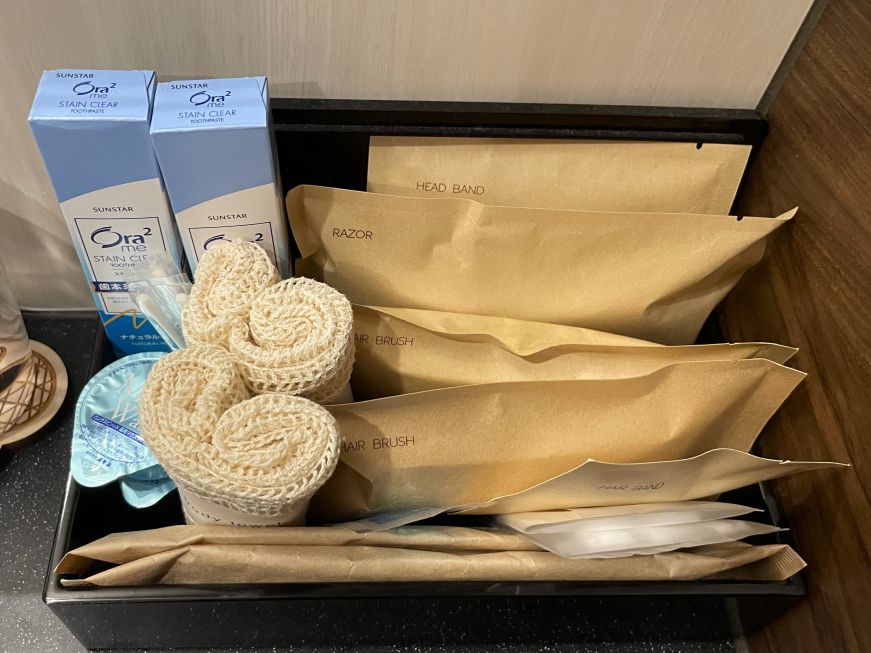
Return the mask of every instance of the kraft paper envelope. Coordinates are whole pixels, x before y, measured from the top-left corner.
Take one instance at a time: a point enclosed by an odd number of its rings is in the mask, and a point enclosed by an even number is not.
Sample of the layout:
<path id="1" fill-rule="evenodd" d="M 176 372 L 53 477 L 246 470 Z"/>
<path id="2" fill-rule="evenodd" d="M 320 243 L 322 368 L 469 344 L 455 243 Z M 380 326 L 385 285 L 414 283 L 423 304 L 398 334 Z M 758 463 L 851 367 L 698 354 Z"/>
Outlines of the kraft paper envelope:
<path id="1" fill-rule="evenodd" d="M 388 532 L 358 535 L 339 529 L 311 528 L 251 528 L 180 526 L 154 530 L 114 534 L 69 552 L 57 567 L 56 573 L 85 575 L 94 562 L 120 565 L 84 578 L 62 578 L 65 587 L 79 588 L 165 584 L 207 584 L 325 582 L 589 580 L 690 580 L 714 575 L 720 578 L 739 577 L 746 580 L 784 580 L 806 565 L 787 545 L 752 546 L 737 542 L 672 553 L 616 560 L 567 560 L 539 549 L 525 538 L 516 535 L 456 527 L 426 526 L 397 529 Z"/>
<path id="2" fill-rule="evenodd" d="M 729 212 L 750 154 L 750 145 L 667 142 L 584 140 L 543 140 L 521 139 L 375 136 L 370 139 L 368 169 L 368 191 L 400 195 L 440 197 L 464 197 L 496 205 L 585 210 L 665 212 L 725 214 Z"/>
<path id="3" fill-rule="evenodd" d="M 452 386 L 505 381 L 620 378 L 642 375 L 677 362 L 763 358 L 779 363 L 785 362 L 795 353 L 795 349 L 775 344 L 759 343 L 665 346 L 612 334 L 587 329 L 505 318 L 413 309 L 358 306 L 354 306 L 356 354 L 352 383 L 354 398 L 364 400 Z"/>
<path id="4" fill-rule="evenodd" d="M 302 259 L 297 262 L 296 274 L 326 281 L 357 304 L 426 309 L 508 317 L 591 328 L 667 344 L 691 344 L 709 313 L 764 252 L 765 237 L 793 217 L 795 209 L 776 218 L 762 218 L 683 214 L 588 212 L 487 206 L 470 200 L 413 198 L 301 185 L 287 195 L 289 219 Z"/>
<path id="5" fill-rule="evenodd" d="M 761 359 L 678 363 L 644 376 L 620 379 L 512 382 L 456 387 L 327 407 L 336 419 L 344 441 L 339 468 L 312 500 L 312 514 L 321 521 L 342 521 L 369 513 L 414 508 L 450 507 L 481 504 L 497 497 L 522 491 L 567 472 L 590 458 L 625 463 L 689 457 L 717 447 L 748 450 L 764 425 L 805 375 L 801 372 Z"/>
<path id="6" fill-rule="evenodd" d="M 503 514 L 592 507 L 693 500 L 713 496 L 748 485 L 806 471 L 846 467 L 846 464 L 831 462 L 797 462 L 761 458 L 745 452 L 724 448 L 718 448 L 687 459 L 628 464 L 609 463 L 591 460 L 562 475 L 525 490 L 495 499 L 487 504 L 465 511 L 464 514 Z"/>

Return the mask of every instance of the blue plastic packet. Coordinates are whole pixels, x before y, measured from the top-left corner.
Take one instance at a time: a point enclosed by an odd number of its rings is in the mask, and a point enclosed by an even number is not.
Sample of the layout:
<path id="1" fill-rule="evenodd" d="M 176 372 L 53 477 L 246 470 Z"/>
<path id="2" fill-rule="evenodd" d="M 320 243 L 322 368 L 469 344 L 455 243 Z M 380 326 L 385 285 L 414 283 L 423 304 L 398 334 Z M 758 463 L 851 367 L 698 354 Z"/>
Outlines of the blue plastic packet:
<path id="1" fill-rule="evenodd" d="M 88 487 L 102 486 L 124 476 L 138 474 L 133 480 L 156 480 L 166 476 L 141 437 L 139 430 L 139 397 L 149 372 L 156 361 L 163 356 L 164 352 L 145 352 L 125 357 L 110 364 L 95 375 L 87 384 L 80 395 L 76 406 L 72 445 L 71 464 L 72 475 L 79 484 Z"/>
<path id="2" fill-rule="evenodd" d="M 138 480 L 129 476 L 122 478 L 119 482 L 123 498 L 131 506 L 137 508 L 146 508 L 155 504 L 172 491 L 176 489 L 176 484 L 167 476 L 153 480 Z"/>

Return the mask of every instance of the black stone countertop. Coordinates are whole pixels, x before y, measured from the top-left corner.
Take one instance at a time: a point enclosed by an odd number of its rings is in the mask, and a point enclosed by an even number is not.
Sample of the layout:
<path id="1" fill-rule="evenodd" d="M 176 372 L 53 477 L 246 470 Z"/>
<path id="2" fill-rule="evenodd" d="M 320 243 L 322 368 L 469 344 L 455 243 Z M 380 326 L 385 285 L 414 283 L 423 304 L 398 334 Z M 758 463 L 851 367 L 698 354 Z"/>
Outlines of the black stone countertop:
<path id="1" fill-rule="evenodd" d="M 41 596 L 57 520 L 68 472 L 72 416 L 75 401 L 86 380 L 94 339 L 99 327 L 95 317 L 72 315 L 49 316 L 41 314 L 25 316 L 30 338 L 43 342 L 57 351 L 67 367 L 71 388 L 59 415 L 45 430 L 40 440 L 15 453 L 0 452 L 0 629 L 0 650 L 11 653 L 74 652 L 86 650 L 42 602 Z M 504 641 L 498 628 L 498 615 L 482 615 L 480 620 L 459 617 L 454 625 L 445 622 L 443 642 L 413 645 L 414 622 L 396 623 L 395 641 L 407 644 L 385 647 L 300 647 L 245 650 L 250 651 L 315 651 L 326 653 L 331 650 L 448 652 L 497 651 L 508 653 L 537 650 L 556 652 L 569 651 L 721 652 L 735 650 L 733 641 L 716 633 L 728 632 L 728 614 L 701 601 L 694 612 L 672 604 L 666 597 L 649 597 L 660 604 L 654 614 L 634 615 L 618 614 L 604 602 L 600 610 L 589 614 L 541 615 L 542 622 L 548 624 L 532 640 L 521 643 Z M 709 638 L 699 637 L 699 633 L 710 632 Z M 380 634 L 380 641 L 393 639 Z"/>

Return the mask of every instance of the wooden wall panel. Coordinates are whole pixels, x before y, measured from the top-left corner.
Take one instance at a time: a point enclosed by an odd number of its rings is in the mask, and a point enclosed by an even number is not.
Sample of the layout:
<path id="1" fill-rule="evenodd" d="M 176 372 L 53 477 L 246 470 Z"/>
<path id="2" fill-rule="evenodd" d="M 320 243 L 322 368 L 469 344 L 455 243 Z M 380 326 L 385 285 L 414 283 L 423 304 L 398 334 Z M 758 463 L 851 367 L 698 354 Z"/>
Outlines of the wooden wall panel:
<path id="1" fill-rule="evenodd" d="M 811 5 L 808 0 L 460 0 L 5 0 L 0 25 L 0 153 L 0 251 L 21 302 L 34 306 L 91 305 L 45 173 L 25 121 L 38 77 L 43 69 L 65 67 L 158 69 L 162 79 L 269 74 L 275 96 L 453 100 L 522 101 L 755 108 Z"/>
<path id="2" fill-rule="evenodd" d="M 750 651 L 871 651 L 871 623 L 866 612 L 871 602 L 871 338 L 871 104 L 871 4 L 865 0 L 831 0 L 771 109 L 769 136 L 754 164 L 740 205 L 745 214 L 768 215 L 797 204 L 802 208 L 790 228 L 775 236 L 763 264 L 748 276 L 726 302 L 720 318 L 729 337 L 734 340 L 772 340 L 802 348 L 794 364 L 811 375 L 762 438 L 762 452 L 776 458 L 837 460 L 853 463 L 851 470 L 798 476 L 776 482 L 776 490 L 801 552 L 810 564 L 806 574 L 809 596 L 764 630 L 749 636 Z"/>

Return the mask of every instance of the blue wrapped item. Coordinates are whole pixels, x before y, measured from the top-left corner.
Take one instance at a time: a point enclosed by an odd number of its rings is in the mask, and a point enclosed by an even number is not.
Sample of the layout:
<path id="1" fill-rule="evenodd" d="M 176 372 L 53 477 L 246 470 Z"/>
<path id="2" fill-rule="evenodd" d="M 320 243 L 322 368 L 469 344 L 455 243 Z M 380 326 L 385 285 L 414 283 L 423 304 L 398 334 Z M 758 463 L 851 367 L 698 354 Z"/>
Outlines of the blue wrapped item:
<path id="1" fill-rule="evenodd" d="M 145 352 L 125 357 L 108 365 L 91 379 L 80 394 L 76 407 L 71 459 L 71 471 L 76 482 L 87 487 L 98 487 L 123 478 L 122 492 L 129 504 L 139 508 L 155 503 L 175 487 L 149 450 L 139 432 L 139 397 L 149 372 L 157 360 L 163 356 L 164 352 Z"/>

